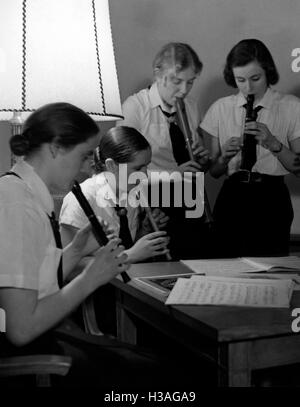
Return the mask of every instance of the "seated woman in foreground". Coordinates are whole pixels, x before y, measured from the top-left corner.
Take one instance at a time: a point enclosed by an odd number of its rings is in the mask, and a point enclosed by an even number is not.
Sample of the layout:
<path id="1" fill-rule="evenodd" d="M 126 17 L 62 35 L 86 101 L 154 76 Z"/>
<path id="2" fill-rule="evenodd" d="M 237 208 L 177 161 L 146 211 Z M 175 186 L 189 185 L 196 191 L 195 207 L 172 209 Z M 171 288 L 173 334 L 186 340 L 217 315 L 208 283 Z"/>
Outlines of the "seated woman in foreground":
<path id="1" fill-rule="evenodd" d="M 56 246 L 53 217 L 54 204 L 50 192 L 52 188 L 66 192 L 70 189 L 82 166 L 91 155 L 98 144 L 99 129 L 94 121 L 82 110 L 68 103 L 53 103 L 40 108 L 29 116 L 24 125 L 23 134 L 11 137 L 10 144 L 13 154 L 22 157 L 12 169 L 10 173 L 0 178 L 0 307 L 6 312 L 6 334 L 0 334 L 0 354 L 8 355 L 25 355 L 35 353 L 62 353 L 72 357 L 72 366 L 68 375 L 62 379 L 62 385 L 75 386 L 94 385 L 106 388 L 143 388 L 148 387 L 156 381 L 157 386 L 163 378 L 158 374 L 168 368 L 167 376 L 172 378 L 171 361 L 166 362 L 152 353 L 105 336 L 95 336 L 87 334 L 79 329 L 64 329 L 61 325 L 80 303 L 98 288 L 129 268 L 127 256 L 119 239 L 113 239 L 105 246 L 99 249 L 98 243 L 91 237 L 91 228 L 89 224 L 75 234 L 74 238 L 63 250 Z M 62 284 L 81 259 L 90 251 L 94 251 L 94 256 L 78 275 L 68 283 Z M 177 378 L 181 376 L 177 370 Z"/>

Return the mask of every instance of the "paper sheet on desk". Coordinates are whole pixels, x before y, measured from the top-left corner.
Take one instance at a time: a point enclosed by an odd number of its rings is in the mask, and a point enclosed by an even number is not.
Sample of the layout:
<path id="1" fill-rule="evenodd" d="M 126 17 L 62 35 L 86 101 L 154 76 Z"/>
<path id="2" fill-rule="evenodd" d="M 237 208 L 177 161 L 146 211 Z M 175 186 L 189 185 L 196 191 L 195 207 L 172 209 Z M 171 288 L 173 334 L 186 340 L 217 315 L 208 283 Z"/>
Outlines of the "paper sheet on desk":
<path id="1" fill-rule="evenodd" d="M 166 301 L 166 305 L 178 305 L 182 304 L 191 305 L 219 305 L 238 306 L 261 307 L 289 307 L 290 299 L 293 291 L 294 283 L 290 280 L 274 280 L 235 278 L 227 277 L 216 277 L 194 276 L 189 279 L 178 279 L 169 296 Z"/>

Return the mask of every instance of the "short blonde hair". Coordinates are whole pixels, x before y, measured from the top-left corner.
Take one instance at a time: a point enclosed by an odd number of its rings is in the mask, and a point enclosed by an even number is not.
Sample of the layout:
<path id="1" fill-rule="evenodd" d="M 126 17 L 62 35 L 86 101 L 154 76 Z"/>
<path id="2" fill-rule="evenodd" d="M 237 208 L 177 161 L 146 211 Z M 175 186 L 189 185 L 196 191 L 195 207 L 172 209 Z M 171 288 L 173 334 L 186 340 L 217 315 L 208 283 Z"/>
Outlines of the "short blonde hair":
<path id="1" fill-rule="evenodd" d="M 155 57 L 153 63 L 153 68 L 154 76 L 161 74 L 167 69 L 174 66 L 176 72 L 180 72 L 190 67 L 194 68 L 196 74 L 200 74 L 203 67 L 203 65 L 195 51 L 187 44 L 181 43 L 171 42 L 162 47 L 162 48 Z"/>

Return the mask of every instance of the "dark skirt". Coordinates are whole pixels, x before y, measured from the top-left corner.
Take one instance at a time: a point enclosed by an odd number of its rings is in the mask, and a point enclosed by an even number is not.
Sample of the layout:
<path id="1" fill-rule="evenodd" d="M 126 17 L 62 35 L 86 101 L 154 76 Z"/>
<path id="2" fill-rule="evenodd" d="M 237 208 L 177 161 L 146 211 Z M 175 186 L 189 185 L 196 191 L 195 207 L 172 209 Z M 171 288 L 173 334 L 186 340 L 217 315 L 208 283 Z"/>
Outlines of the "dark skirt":
<path id="1" fill-rule="evenodd" d="M 166 229 L 169 237 L 170 237 L 169 249 L 173 260 L 203 258 L 208 258 L 213 257 L 213 249 L 211 230 L 211 226 L 208 222 L 204 212 L 200 217 L 191 218 L 187 216 L 187 212 L 196 212 L 196 206 L 190 207 L 185 204 L 184 189 L 184 185 L 182 182 L 182 194 L 180 198 L 178 197 L 173 183 L 170 184 L 170 200 L 167 204 L 162 202 L 162 184 L 160 184 L 160 191 L 158 207 L 170 218 Z M 192 196 L 195 200 L 197 191 L 195 187 L 195 182 L 192 185 Z M 149 185 L 148 198 L 151 203 L 151 190 Z M 180 206 L 175 201 L 175 197 L 179 200 Z M 158 261 L 164 261 L 160 257 Z M 202 198 L 198 197 L 199 201 Z"/>
<path id="2" fill-rule="evenodd" d="M 233 176 L 226 179 L 217 198 L 214 209 L 214 218 L 215 222 L 214 235 L 215 249 L 218 257 L 263 256 L 284 256 L 289 254 L 290 230 L 293 219 L 293 210 L 289 192 L 287 187 L 284 182 L 283 177 L 266 177 L 260 182 L 247 183 L 238 181 Z"/>

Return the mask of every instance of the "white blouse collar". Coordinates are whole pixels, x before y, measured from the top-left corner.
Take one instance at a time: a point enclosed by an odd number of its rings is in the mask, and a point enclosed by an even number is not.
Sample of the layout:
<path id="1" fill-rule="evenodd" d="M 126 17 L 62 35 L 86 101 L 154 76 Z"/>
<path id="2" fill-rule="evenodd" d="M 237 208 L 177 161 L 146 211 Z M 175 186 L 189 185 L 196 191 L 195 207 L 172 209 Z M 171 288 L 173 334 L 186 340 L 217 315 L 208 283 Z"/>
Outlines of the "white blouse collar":
<path id="1" fill-rule="evenodd" d="M 17 163 L 12 167 L 11 171 L 14 172 L 22 178 L 22 179 L 28 186 L 46 213 L 51 214 L 52 211 L 54 211 L 54 204 L 53 199 L 47 187 L 44 182 L 35 171 L 33 167 L 25 161 L 23 159 L 19 159 Z"/>

